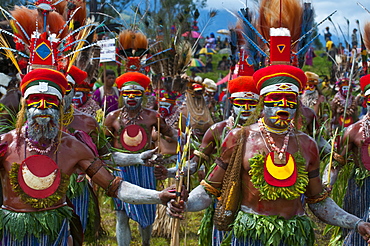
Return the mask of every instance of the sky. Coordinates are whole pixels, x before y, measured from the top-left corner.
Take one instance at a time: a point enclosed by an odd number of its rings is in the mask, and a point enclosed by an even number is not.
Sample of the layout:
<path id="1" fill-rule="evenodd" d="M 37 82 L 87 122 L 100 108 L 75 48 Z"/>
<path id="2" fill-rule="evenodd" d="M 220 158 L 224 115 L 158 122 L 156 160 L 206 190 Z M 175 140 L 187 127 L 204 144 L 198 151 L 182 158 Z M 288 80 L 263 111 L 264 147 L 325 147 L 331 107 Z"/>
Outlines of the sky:
<path id="1" fill-rule="evenodd" d="M 325 27 L 329 26 L 333 36 L 339 36 L 342 43 L 343 37 L 338 27 L 338 24 L 343 32 L 345 37 L 348 38 L 348 28 L 350 37 L 353 27 L 362 31 L 363 26 L 366 22 L 370 22 L 370 14 L 356 3 L 359 1 L 341 0 L 330 0 L 326 1 L 322 0 L 313 0 L 310 1 L 313 5 L 315 12 L 315 22 L 319 23 L 337 9 L 337 11 L 331 18 L 336 27 L 337 31 L 335 29 L 332 23 L 327 20 L 318 27 L 321 35 L 323 36 Z M 241 8 L 246 7 L 246 2 L 238 0 L 229 0 L 225 1 L 221 0 L 207 0 L 207 9 L 205 13 L 211 9 L 219 9 L 220 12 L 208 26 L 204 32 L 204 36 L 223 28 L 227 29 L 235 23 L 236 18 L 227 12 L 226 9 L 233 12 L 237 12 Z M 370 11 L 370 5 L 369 1 L 361 0 L 359 2 Z M 248 0 L 248 8 L 256 8 L 254 1 Z M 360 24 L 360 29 L 358 27 L 356 20 L 358 20 Z M 348 19 L 350 24 L 348 27 L 346 19 Z M 333 39 L 335 43 L 340 41 Z M 203 25 L 205 25 L 205 21 L 203 19 Z M 200 24 L 202 24 L 202 20 L 200 20 Z M 204 13 L 203 16 L 207 16 Z"/>

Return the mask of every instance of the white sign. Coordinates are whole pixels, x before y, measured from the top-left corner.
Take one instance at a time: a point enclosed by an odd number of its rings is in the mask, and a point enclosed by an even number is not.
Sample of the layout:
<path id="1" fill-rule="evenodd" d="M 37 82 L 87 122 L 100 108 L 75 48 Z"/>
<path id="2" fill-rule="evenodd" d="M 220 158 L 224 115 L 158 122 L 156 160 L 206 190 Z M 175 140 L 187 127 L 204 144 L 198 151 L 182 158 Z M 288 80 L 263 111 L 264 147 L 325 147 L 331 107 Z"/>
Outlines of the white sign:
<path id="1" fill-rule="evenodd" d="M 98 41 L 98 44 L 101 48 L 100 55 L 100 62 L 108 62 L 115 61 L 116 59 L 116 52 L 115 39 L 109 39 L 105 40 L 102 40 Z"/>

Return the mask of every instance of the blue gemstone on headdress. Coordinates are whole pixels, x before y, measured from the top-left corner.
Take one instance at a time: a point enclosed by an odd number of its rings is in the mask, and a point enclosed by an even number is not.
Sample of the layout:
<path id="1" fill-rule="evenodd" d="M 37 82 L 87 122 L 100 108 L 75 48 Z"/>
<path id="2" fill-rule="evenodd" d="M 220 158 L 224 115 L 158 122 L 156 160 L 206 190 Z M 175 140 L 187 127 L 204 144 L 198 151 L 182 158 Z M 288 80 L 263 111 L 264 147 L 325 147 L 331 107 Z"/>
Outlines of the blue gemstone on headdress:
<path id="1" fill-rule="evenodd" d="M 51 49 L 44 43 L 43 43 L 37 47 L 36 52 L 40 57 L 40 58 L 44 60 L 45 59 L 49 56 L 51 55 Z"/>

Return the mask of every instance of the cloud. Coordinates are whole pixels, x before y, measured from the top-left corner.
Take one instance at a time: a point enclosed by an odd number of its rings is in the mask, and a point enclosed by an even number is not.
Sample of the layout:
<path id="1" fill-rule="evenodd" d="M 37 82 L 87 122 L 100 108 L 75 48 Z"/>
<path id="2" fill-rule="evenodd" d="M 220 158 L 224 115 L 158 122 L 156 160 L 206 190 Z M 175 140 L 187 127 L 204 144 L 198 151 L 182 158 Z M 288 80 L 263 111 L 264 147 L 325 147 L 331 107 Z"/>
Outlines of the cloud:
<path id="1" fill-rule="evenodd" d="M 364 25 L 369 19 L 370 22 L 370 14 L 359 6 L 355 1 L 341 0 L 335 0 L 325 1 L 319 0 L 321 1 L 313 1 L 313 5 L 316 14 L 315 18 L 315 22 L 318 23 L 328 16 L 334 11 L 338 10 L 331 18 L 337 30 L 338 34 L 336 32 L 332 23 L 327 20 L 319 26 L 319 31 L 322 36 L 326 26 L 329 26 L 333 35 L 337 35 L 343 39 L 340 30 L 340 28 L 346 38 L 351 35 L 353 28 L 359 29 L 356 20 L 358 20 L 360 24 L 360 30 L 362 30 Z M 222 1 L 218 0 L 207 0 L 207 9 L 227 9 L 234 12 L 245 7 L 245 1 L 235 0 Z M 228 28 L 229 23 L 235 22 L 235 18 L 228 14 L 223 14 L 215 17 L 215 22 L 216 24 L 222 23 L 219 29 L 224 28 Z M 248 5 L 251 9 L 256 8 L 254 1 L 248 1 Z M 363 3 L 366 8 L 370 10 L 370 3 Z M 214 24 L 209 27 L 217 29 Z M 346 19 L 350 20 L 348 27 Z M 222 22 L 218 19 L 222 19 Z"/>

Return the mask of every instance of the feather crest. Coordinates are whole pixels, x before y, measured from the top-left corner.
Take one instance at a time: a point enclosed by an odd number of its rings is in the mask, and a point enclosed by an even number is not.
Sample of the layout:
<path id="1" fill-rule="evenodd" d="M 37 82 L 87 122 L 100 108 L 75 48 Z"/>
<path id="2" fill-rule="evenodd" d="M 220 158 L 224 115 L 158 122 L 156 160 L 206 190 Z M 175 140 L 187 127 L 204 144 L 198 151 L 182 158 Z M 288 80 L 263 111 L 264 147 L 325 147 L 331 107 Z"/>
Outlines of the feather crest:
<path id="1" fill-rule="evenodd" d="M 292 40 L 296 40 L 300 37 L 301 33 L 302 17 L 303 12 L 303 8 L 299 0 L 262 0 L 260 4 L 259 13 L 259 30 L 260 32 L 266 40 L 269 40 L 270 34 L 270 28 L 284 27 L 289 29 L 291 33 Z M 280 1 L 282 5 L 282 12 L 280 15 Z"/>

